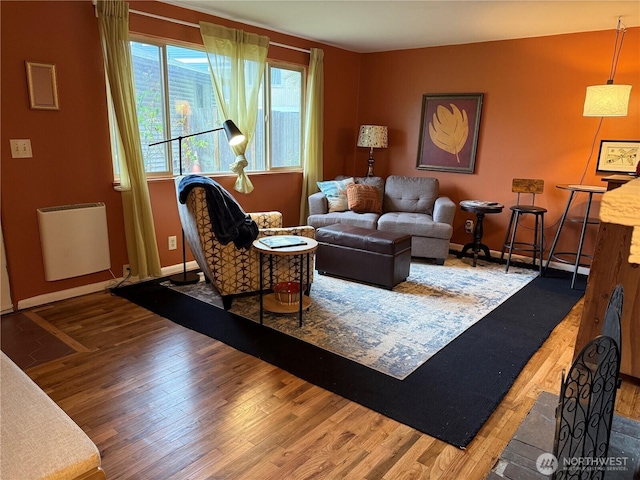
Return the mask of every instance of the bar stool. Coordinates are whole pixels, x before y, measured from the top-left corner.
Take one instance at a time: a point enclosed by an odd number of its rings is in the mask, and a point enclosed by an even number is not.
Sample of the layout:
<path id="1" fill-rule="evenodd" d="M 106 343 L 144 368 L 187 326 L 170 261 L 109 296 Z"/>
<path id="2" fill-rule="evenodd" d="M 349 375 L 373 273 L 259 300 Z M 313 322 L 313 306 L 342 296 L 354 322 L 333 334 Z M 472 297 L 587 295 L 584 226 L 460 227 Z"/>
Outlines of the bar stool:
<path id="1" fill-rule="evenodd" d="M 508 248 L 508 253 L 505 272 L 508 272 L 511 260 L 512 252 L 516 251 L 529 252 L 533 252 L 533 263 L 534 267 L 539 253 L 539 271 L 542 275 L 542 261 L 544 237 L 544 215 L 548 210 L 534 205 L 535 201 L 535 195 L 543 193 L 544 185 L 544 181 L 537 179 L 523 179 L 515 178 L 512 183 L 512 192 L 517 194 L 517 201 L 516 205 L 510 207 L 511 215 L 502 249 L 500 261 L 503 261 L 505 252 Z M 533 242 L 515 241 L 520 218 L 523 215 L 533 215 L 535 219 Z M 520 194 L 531 194 L 531 204 L 520 204 Z"/>
<path id="2" fill-rule="evenodd" d="M 563 255 L 575 256 L 574 269 L 571 284 L 571 289 L 575 288 L 574 287 L 579 266 L 587 266 L 587 264 L 580 263 L 583 257 L 592 258 L 592 255 L 582 253 L 585 234 L 587 226 L 591 224 L 598 224 L 599 220 L 589 219 L 589 214 L 592 201 L 594 194 L 605 194 L 606 188 L 601 186 L 560 184 L 555 186 L 557 188 L 570 191 L 570 195 L 564 212 L 561 218 L 557 232 L 550 250 L 549 255 L 544 270 L 545 274 L 550 262 L 553 259 L 563 263 L 572 263 L 569 261 L 558 256 Z M 582 227 L 577 252 L 555 252 L 556 246 L 566 220 L 569 209 L 576 193 L 588 193 L 588 199 L 585 213 L 582 221 Z"/>

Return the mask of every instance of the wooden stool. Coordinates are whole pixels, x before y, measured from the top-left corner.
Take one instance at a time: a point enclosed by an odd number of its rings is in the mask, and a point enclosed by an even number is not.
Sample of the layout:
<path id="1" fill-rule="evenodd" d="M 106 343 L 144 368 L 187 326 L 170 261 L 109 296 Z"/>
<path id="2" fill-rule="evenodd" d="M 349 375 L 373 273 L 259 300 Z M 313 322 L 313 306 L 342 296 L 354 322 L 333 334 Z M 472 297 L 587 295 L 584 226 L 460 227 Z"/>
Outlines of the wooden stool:
<path id="1" fill-rule="evenodd" d="M 500 262 L 503 261 L 505 252 L 508 248 L 508 253 L 505 272 L 508 272 L 513 251 L 533 252 L 533 264 L 535 268 L 536 259 L 539 253 L 539 271 L 542 275 L 542 270 L 544 243 L 544 215 L 548 210 L 534 205 L 535 201 L 535 195 L 543 193 L 544 185 L 544 180 L 524 179 L 513 179 L 512 186 L 512 192 L 517 194 L 517 201 L 516 205 L 510 207 L 511 215 L 502 249 Z M 515 241 L 519 220 L 522 215 L 534 215 L 535 219 L 533 242 Z M 520 193 L 531 194 L 531 204 L 520 204 Z"/>

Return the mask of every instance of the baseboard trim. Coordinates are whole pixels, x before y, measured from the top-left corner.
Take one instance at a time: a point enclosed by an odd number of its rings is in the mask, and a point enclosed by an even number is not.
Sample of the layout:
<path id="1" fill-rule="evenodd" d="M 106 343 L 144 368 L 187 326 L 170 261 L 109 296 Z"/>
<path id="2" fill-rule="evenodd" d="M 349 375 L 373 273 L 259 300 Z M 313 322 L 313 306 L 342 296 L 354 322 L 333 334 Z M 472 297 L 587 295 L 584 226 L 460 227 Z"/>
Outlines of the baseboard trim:
<path id="1" fill-rule="evenodd" d="M 107 290 L 116 286 L 125 279 L 121 277 L 115 279 L 81 286 L 55 292 L 44 294 L 18 301 L 17 310 L 22 310 L 39 306 L 58 301 Z M 167 276 L 182 272 L 184 267 L 182 263 L 161 268 L 161 276 Z M 187 271 L 194 270 L 199 268 L 195 261 L 186 263 Z M 127 283 L 137 283 L 141 281 L 138 277 L 132 277 L 127 279 Z"/>
<path id="2" fill-rule="evenodd" d="M 549 263 L 549 267 L 558 270 L 571 272 L 575 269 L 573 265 L 561 262 L 553 261 Z M 531 265 L 533 258 L 513 253 L 511 257 L 513 262 Z M 463 245 L 450 243 L 450 252 L 456 254 L 462 251 Z M 590 269 L 589 267 L 578 267 L 578 274 L 589 275 Z M 490 250 L 493 259 L 498 260 L 501 254 L 501 251 Z M 543 268 L 546 264 L 547 260 L 546 257 L 543 261 Z M 483 254 L 480 258 L 484 258 Z"/>

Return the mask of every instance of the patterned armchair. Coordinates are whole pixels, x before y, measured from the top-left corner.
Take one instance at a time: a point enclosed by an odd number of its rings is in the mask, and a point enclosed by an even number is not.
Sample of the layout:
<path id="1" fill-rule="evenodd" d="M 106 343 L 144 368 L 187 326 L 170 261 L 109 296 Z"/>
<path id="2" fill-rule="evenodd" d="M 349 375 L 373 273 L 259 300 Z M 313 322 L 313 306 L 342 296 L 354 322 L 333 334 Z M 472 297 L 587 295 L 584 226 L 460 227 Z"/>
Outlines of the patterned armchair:
<path id="1" fill-rule="evenodd" d="M 179 214 L 186 241 L 196 261 L 208 280 L 222 297 L 225 310 L 231 307 L 232 296 L 259 291 L 259 254 L 252 249 L 241 249 L 236 247 L 233 242 L 223 245 L 216 239 L 209 216 L 204 188 L 196 187 L 188 194 L 185 205 L 177 201 Z M 249 213 L 259 228 L 258 238 L 273 235 L 297 235 L 315 238 L 315 228 L 308 226 L 282 228 L 282 214 L 276 211 L 271 212 Z M 306 260 L 301 266 L 297 256 L 272 256 L 274 283 L 297 280 L 301 268 L 303 276 L 306 276 Z M 263 269 L 265 286 L 269 285 L 269 268 L 267 262 Z M 310 282 L 313 282 L 313 272 L 314 258 L 313 253 L 310 259 Z M 176 194 L 178 194 L 178 186 L 182 177 L 175 178 Z M 265 263 L 270 259 L 265 255 Z"/>

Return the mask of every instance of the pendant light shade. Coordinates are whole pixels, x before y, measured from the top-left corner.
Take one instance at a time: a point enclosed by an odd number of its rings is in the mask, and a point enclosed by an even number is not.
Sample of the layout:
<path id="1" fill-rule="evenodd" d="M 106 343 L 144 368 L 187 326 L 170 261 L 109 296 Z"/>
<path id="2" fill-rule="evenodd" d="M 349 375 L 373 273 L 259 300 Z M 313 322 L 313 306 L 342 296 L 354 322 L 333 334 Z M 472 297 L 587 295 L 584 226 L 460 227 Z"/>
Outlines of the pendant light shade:
<path id="1" fill-rule="evenodd" d="M 616 34 L 609 78 L 605 85 L 600 85 L 588 86 L 586 94 L 583 112 L 583 116 L 608 117 L 626 116 L 628 111 L 629 98 L 630 98 L 631 85 L 614 85 L 614 78 L 626 30 L 619 17 L 616 30 Z"/>
<path id="2" fill-rule="evenodd" d="M 594 116 L 598 117 L 611 116 L 626 116 L 628 113 L 628 106 L 632 85 L 623 85 L 607 84 L 603 85 L 588 86 L 587 88 L 584 106 L 583 116 Z"/>

